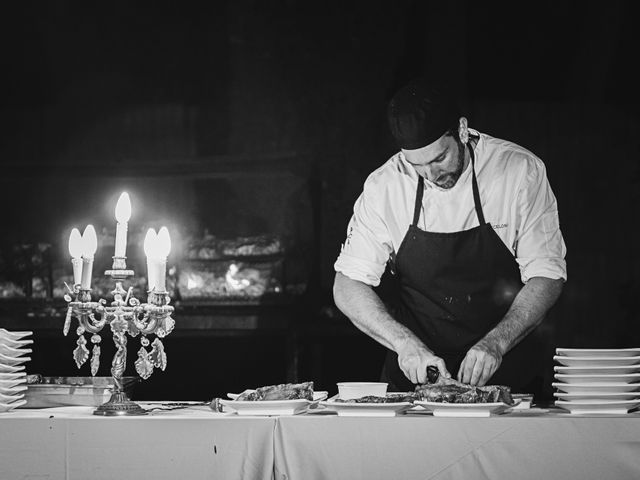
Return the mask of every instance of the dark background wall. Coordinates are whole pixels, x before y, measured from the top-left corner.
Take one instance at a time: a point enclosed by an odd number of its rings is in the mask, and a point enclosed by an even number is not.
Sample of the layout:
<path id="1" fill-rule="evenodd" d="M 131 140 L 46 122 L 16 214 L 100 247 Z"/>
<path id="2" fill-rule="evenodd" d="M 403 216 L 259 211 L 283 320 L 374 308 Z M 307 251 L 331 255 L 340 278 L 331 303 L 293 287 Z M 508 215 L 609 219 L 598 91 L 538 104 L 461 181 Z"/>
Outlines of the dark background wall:
<path id="1" fill-rule="evenodd" d="M 69 226 L 92 220 L 110 226 L 110 205 L 122 188 L 131 188 L 142 206 L 138 217 L 169 222 L 184 230 L 207 224 L 222 230 L 229 227 L 218 196 L 225 188 L 244 201 L 242 211 L 250 232 L 253 218 L 303 238 L 315 259 L 312 315 L 336 319 L 330 295 L 335 260 L 355 200 L 368 173 L 395 152 L 384 116 L 387 99 L 406 79 L 418 74 L 443 77 L 458 89 L 472 127 L 489 134 L 514 141 L 541 156 L 559 204 L 562 231 L 566 239 L 569 279 L 562 297 L 543 326 L 550 350 L 556 346 L 622 347 L 640 345 L 636 306 L 640 293 L 639 223 L 640 185 L 637 108 L 639 103 L 635 25 L 637 10 L 634 2 L 468 2 L 397 1 L 309 2 L 286 0 L 263 2 L 244 0 L 211 2 L 205 7 L 172 2 L 85 2 L 65 0 L 3 6 L 0 51 L 3 74 L 0 96 L 0 201 L 4 205 L 0 241 L 49 241 L 62 253 Z M 317 186 L 315 205 L 294 179 L 286 186 L 282 205 L 304 205 L 286 212 L 299 218 L 292 225 L 264 206 L 278 196 L 280 185 L 256 176 L 230 184 L 199 182 L 196 174 L 188 178 L 155 177 L 148 164 L 189 168 L 193 164 L 267 159 L 285 156 L 306 164 Z M 377 371 L 382 350 L 370 340 L 327 338 L 308 347 L 323 357 L 323 369 L 306 369 L 307 374 L 321 371 L 324 384 Z M 279 375 L 261 375 L 251 381 L 276 382 Z M 272 354 L 244 345 L 261 357 Z"/>

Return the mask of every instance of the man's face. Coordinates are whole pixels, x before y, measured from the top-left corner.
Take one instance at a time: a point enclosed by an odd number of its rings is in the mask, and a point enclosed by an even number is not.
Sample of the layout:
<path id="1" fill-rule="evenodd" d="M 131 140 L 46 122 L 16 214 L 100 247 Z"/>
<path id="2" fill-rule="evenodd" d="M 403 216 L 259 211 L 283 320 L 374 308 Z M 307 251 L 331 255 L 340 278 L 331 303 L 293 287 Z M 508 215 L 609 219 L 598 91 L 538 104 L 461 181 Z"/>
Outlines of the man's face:
<path id="1" fill-rule="evenodd" d="M 417 173 L 444 189 L 450 189 L 456 184 L 461 175 L 464 170 L 465 164 L 465 150 L 453 135 L 444 135 L 436 141 L 424 147 L 413 150 L 402 150 L 406 160 L 416 169 Z"/>

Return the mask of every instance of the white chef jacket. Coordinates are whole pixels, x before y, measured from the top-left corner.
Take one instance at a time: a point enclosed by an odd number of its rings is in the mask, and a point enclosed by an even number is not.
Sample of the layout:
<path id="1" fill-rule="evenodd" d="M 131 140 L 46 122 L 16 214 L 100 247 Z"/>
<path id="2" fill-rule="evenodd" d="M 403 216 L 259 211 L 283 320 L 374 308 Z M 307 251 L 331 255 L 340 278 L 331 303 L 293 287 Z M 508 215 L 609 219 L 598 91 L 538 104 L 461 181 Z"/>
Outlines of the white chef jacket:
<path id="1" fill-rule="evenodd" d="M 485 218 L 513 255 L 519 266 L 523 283 L 536 276 L 566 280 L 566 247 L 560 230 L 557 203 L 548 181 L 544 164 L 540 159 L 523 147 L 470 129 L 470 135 L 480 136 L 475 148 L 475 167 L 480 197 Z M 418 175 L 413 166 L 406 161 L 402 152 L 398 152 L 366 179 L 363 191 L 354 205 L 354 212 L 348 226 L 347 236 L 334 267 L 336 271 L 372 286 L 378 286 L 391 252 L 398 251 L 413 218 L 417 187 Z M 471 161 L 455 185 L 447 191 L 425 179 L 425 188 L 418 228 L 432 232 L 455 232 L 469 229 L 479 225 L 473 202 L 471 167 Z"/>

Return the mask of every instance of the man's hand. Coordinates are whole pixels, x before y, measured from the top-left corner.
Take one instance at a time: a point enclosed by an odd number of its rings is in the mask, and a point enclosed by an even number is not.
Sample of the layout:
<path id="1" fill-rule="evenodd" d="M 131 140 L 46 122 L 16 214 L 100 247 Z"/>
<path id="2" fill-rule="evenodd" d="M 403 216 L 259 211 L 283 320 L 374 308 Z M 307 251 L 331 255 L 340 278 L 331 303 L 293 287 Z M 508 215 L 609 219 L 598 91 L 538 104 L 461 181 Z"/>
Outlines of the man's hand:
<path id="1" fill-rule="evenodd" d="M 460 366 L 457 376 L 458 381 L 475 386 L 481 386 L 485 385 L 499 367 L 502 361 L 502 354 L 497 343 L 483 338 L 478 342 L 467 352 Z"/>
<path id="2" fill-rule="evenodd" d="M 409 338 L 404 341 L 402 345 L 398 350 L 398 362 L 401 369 L 405 375 L 413 384 L 423 384 L 427 383 L 427 367 L 432 366 L 437 368 L 441 376 L 448 378 L 452 377 L 446 368 L 445 363 L 441 358 L 436 356 L 417 339 L 413 338 Z"/>

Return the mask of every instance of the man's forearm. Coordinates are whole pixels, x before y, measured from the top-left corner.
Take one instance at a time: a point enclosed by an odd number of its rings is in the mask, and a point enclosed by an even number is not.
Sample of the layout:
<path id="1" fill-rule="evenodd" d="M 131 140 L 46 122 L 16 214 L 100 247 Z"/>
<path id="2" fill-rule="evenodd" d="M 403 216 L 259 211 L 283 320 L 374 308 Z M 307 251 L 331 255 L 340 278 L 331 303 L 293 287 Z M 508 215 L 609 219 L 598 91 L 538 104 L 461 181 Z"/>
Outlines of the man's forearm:
<path id="1" fill-rule="evenodd" d="M 389 349 L 397 352 L 401 345 L 409 338 L 415 336 L 412 332 L 393 318 L 381 300 L 371 287 L 361 282 L 349 278 L 341 273 L 337 273 L 334 284 L 334 298 L 336 305 L 352 322 L 356 327 Z"/>
<path id="2" fill-rule="evenodd" d="M 516 345 L 540 323 L 548 311 L 558 299 L 563 287 L 563 280 L 555 280 L 543 277 L 532 277 L 523 287 L 517 295 L 503 320 L 486 335 L 481 342 L 486 341 L 496 345 L 502 355 L 506 353 Z"/>

